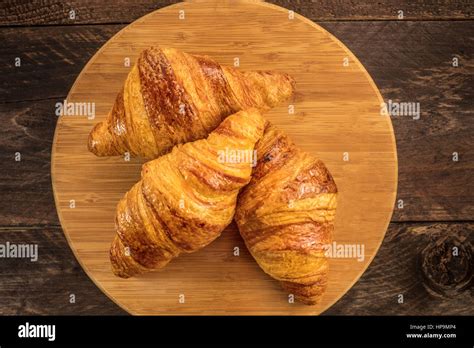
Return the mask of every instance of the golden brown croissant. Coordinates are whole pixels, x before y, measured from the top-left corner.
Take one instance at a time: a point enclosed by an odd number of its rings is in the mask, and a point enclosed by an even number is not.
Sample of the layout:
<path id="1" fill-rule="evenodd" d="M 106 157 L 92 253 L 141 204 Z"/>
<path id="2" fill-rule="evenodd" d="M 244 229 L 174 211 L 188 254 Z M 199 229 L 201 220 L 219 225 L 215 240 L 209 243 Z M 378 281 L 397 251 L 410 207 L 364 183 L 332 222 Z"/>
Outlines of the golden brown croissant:
<path id="1" fill-rule="evenodd" d="M 295 299 L 307 304 L 314 304 L 319 301 L 327 285 L 328 262 L 325 256 L 325 248 L 331 241 L 335 214 L 337 189 L 334 181 L 324 164 L 309 154 L 298 149 L 286 135 L 267 123 L 263 137 L 256 145 L 258 161 L 253 171 L 251 182 L 244 188 L 239 196 L 235 218 L 242 236 L 249 250 L 262 269 L 268 274 L 281 282 L 284 289 L 293 295 Z"/>
<path id="2" fill-rule="evenodd" d="M 116 98 L 114 106 L 104 122 L 97 123 L 89 135 L 88 149 L 98 156 L 122 155 L 126 152 L 136 156 L 152 159 L 169 152 L 174 145 L 204 138 L 227 116 L 238 111 L 254 107 L 263 111 L 271 108 L 290 97 L 293 91 L 293 80 L 286 74 L 274 72 L 256 71 L 241 71 L 235 68 L 222 66 L 209 57 L 187 54 L 171 48 L 150 48 L 143 51 L 127 77 L 123 88 Z"/>
<path id="3" fill-rule="evenodd" d="M 190 253 L 202 248 L 218 237 L 223 230 L 232 220 L 239 190 L 249 182 L 252 169 L 254 145 L 262 135 L 265 122 L 257 109 L 252 109 L 234 114 L 225 119 L 206 139 L 175 146 L 170 153 L 150 162 L 145 163 L 142 169 L 142 178 L 122 199 L 117 206 L 116 225 L 117 234 L 113 242 L 110 253 L 113 272 L 120 277 L 128 277 L 165 266 L 171 259 L 182 253 Z"/>

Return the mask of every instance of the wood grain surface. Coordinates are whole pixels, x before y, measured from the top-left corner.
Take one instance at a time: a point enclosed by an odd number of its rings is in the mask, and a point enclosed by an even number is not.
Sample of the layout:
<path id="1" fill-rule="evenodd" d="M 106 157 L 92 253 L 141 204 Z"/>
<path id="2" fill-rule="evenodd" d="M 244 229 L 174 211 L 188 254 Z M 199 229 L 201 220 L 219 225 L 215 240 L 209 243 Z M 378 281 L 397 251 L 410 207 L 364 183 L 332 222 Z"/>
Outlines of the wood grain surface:
<path id="1" fill-rule="evenodd" d="M 31 1 L 17 0 L 11 0 L 0 3 L 0 26 L 40 25 L 63 24 L 69 25 L 82 24 L 128 23 L 152 11 L 171 4 L 178 3 L 178 0 L 140 0 L 136 1 L 94 0 L 69 0 L 65 1 L 53 0 L 35 0 Z M 297 12 L 314 21 L 343 20 L 399 20 L 399 11 L 403 11 L 403 19 L 431 20 L 436 19 L 448 20 L 452 19 L 457 20 L 469 19 L 474 9 L 472 2 L 468 1 L 431 0 L 427 1 L 391 0 L 380 1 L 370 0 L 364 2 L 355 0 L 334 1 L 320 0 L 270 0 L 269 2 Z M 75 12 L 71 17 L 71 10 Z"/>
<path id="2" fill-rule="evenodd" d="M 472 249 L 474 230 L 474 223 L 392 223 L 389 227 L 382 246 L 368 269 L 346 295 L 323 314 L 328 315 L 455 315 L 472 314 L 472 288 L 458 290 L 450 296 L 434 296 L 429 290 L 432 285 L 427 285 L 423 273 L 420 269 L 421 253 L 426 247 L 432 245 L 446 236 L 463 241 L 463 245 Z M 38 227 L 34 228 L 0 228 L 0 243 L 11 242 L 22 243 L 27 242 L 37 244 L 41 256 L 34 265 L 28 260 L 17 261 L 13 259 L 2 261 L 0 309 L 2 314 L 10 315 L 31 314 L 68 315 L 72 314 L 107 315 L 122 315 L 126 313 L 102 293 L 87 276 L 74 258 L 60 227 Z M 472 256 L 461 253 L 463 259 L 472 261 Z M 70 294 L 75 294 L 75 303 L 70 303 Z M 403 295 L 404 303 L 398 303 L 399 295 Z"/>
<path id="3" fill-rule="evenodd" d="M 40 227 L 26 227 L 0 228 L 0 243 L 32 243 L 38 246 L 38 259 L 35 263 L 27 259 L 6 259 L 1 261 L 0 281 L 1 281 L 0 311 L 1 315 L 56 315 L 89 314 L 93 315 L 126 314 L 112 303 L 89 279 L 72 254 L 61 228 L 56 226 L 42 226 Z"/>
<path id="4" fill-rule="evenodd" d="M 422 102 L 420 120 L 403 117 L 392 117 L 400 159 L 398 197 L 404 201 L 404 208 L 395 210 L 391 221 L 449 221 L 470 220 L 474 214 L 474 186 L 470 174 L 473 168 L 474 158 L 469 135 L 474 133 L 472 89 L 474 46 L 469 44 L 474 41 L 474 24 L 470 22 L 354 22 L 320 23 L 328 30 L 345 43 L 360 59 L 380 89 L 385 100 Z M 0 48 L 0 66 L 5 66 L 4 79 L 0 80 L 0 112 L 7 122 L 0 130 L 0 140 L 5 150 L 0 152 L 3 170 L 2 191 L 8 199 L 0 201 L 0 225 L 21 224 L 58 224 L 49 181 L 49 158 L 53 132 L 57 118 L 53 116 L 55 103 L 64 100 L 75 79 L 85 64 L 100 47 L 123 26 L 105 26 L 55 27 L 0 29 L 3 44 Z M 25 170 L 11 171 L 20 165 L 13 160 L 15 152 L 21 152 L 26 162 L 21 164 Z M 453 54 L 461 57 L 459 68 L 453 68 L 450 64 Z M 22 58 L 22 68 L 14 68 L 14 60 L 17 56 Z M 453 151 L 460 153 L 460 159 L 456 164 L 451 160 Z M 436 75 L 432 77 L 430 71 L 435 71 Z M 39 184 L 39 189 L 32 189 Z"/>
<path id="5" fill-rule="evenodd" d="M 383 238 L 391 216 L 396 192 L 397 167 L 394 137 L 390 118 L 380 116 L 381 96 L 370 77 L 353 55 L 328 33 L 302 17 L 289 19 L 287 10 L 260 2 L 234 1 L 230 4 L 212 1 L 195 3 L 183 3 L 154 12 L 124 29 L 101 49 L 87 65 L 74 84 L 67 98 L 68 102 L 95 102 L 97 115 L 93 121 L 79 115 L 61 116 L 57 124 L 52 159 L 52 178 L 57 208 L 63 229 L 78 259 L 88 274 L 113 300 L 133 314 L 318 314 L 338 300 L 361 275 L 373 257 Z M 86 150 L 87 137 L 93 125 L 106 117 L 129 70 L 123 63 L 126 56 L 134 63 L 140 51 L 153 45 L 178 48 L 186 52 L 210 55 L 222 64 L 232 65 L 235 57 L 239 57 L 241 70 L 257 70 L 266 69 L 288 72 L 296 81 L 296 94 L 290 102 L 295 108 L 294 115 L 288 113 L 288 105 L 283 105 L 266 114 L 267 118 L 282 129 L 303 149 L 322 159 L 330 170 L 338 186 L 338 208 L 333 239 L 338 244 L 356 244 L 365 247 L 365 256 L 359 260 L 352 258 L 331 259 L 328 289 L 320 304 L 313 306 L 289 303 L 287 295 L 279 289 L 277 283 L 262 272 L 247 251 L 234 224 L 228 227 L 219 239 L 201 251 L 180 257 L 161 271 L 126 280 L 115 277 L 110 271 L 109 250 L 114 234 L 115 208 L 121 196 L 138 180 L 141 162 L 137 160 L 127 162 L 122 158 L 97 158 Z M 186 20 L 180 20 L 177 15 L 179 10 L 185 10 Z M 181 294 L 187 297 L 185 304 L 177 302 Z M 240 249 L 239 257 L 231 254 L 236 246 Z M 76 208 L 70 209 L 70 199 L 75 200 Z M 348 67 L 343 64 L 344 58 L 348 58 Z M 345 152 L 351 157 L 344 161 Z"/>
<path id="6" fill-rule="evenodd" d="M 473 185 L 472 176 L 472 142 L 467 141 L 474 131 L 471 119 L 474 105 L 472 96 L 474 24 L 472 20 L 472 4 L 464 2 L 432 2 L 414 3 L 411 20 L 369 21 L 382 18 L 387 2 L 352 2 L 324 1 L 326 5 L 340 11 L 333 17 L 324 17 L 334 22 L 323 22 L 318 2 L 291 2 L 305 7 L 295 11 L 315 20 L 332 33 L 354 52 L 372 76 L 386 100 L 427 100 L 420 109 L 430 108 L 425 118 L 416 121 L 404 118 L 391 118 L 396 134 L 399 160 L 399 178 L 398 197 L 404 197 L 405 209 L 395 209 L 391 224 L 377 256 L 362 277 L 341 300 L 329 309 L 325 314 L 473 314 L 474 303 L 471 291 L 463 292 L 464 297 L 433 297 L 423 286 L 403 286 L 404 279 L 410 279 L 418 285 L 423 282 L 422 272 L 415 266 L 398 269 L 394 276 L 387 276 L 383 269 L 389 265 L 396 266 L 398 245 L 405 240 L 404 249 L 416 260 L 433 236 L 456 236 L 464 231 L 472 236 Z M 29 2 L 28 9 L 19 0 L 1 3 L 1 25 L 22 27 L 0 29 L 0 69 L 3 77 L 0 81 L 0 115 L 3 121 L 0 131 L 0 176 L 0 213 L 0 242 L 13 241 L 39 244 L 40 260 L 35 264 L 4 259 L 0 261 L 1 274 L 7 274 L 0 284 L 0 314 L 114 314 L 125 313 L 97 289 L 81 269 L 67 245 L 56 215 L 50 180 L 50 153 L 55 123 L 54 104 L 64 98 L 84 65 L 101 46 L 124 25 L 84 25 L 85 21 L 58 21 L 57 8 L 66 2 Z M 111 10 L 107 2 L 77 1 L 76 5 L 90 10 L 89 23 L 127 23 L 154 9 L 129 1 L 123 1 Z M 455 166 L 444 157 L 455 146 L 461 155 Z M 461 55 L 459 67 L 455 69 L 450 65 L 453 55 Z M 79 294 L 74 305 L 68 302 L 69 290 Z M 399 305 L 394 294 L 404 292 L 405 304 Z M 14 57 L 22 57 L 22 67 L 14 68 Z M 14 162 L 14 155 L 18 150 L 22 155 L 22 163 Z M 23 21 L 14 17 L 15 11 L 23 12 Z M 14 276 L 6 271 L 14 268 L 21 273 Z M 353 17 L 340 17 L 342 8 Z M 463 12 L 464 22 L 455 16 L 458 11 Z M 379 285 L 377 292 L 372 291 L 375 283 Z M 42 254 L 48 262 L 42 264 Z M 421 14 L 419 7 L 428 10 Z M 43 27 L 24 27 L 51 24 Z M 412 233 L 421 229 L 424 233 Z M 357 16 L 361 21 L 352 21 Z"/>

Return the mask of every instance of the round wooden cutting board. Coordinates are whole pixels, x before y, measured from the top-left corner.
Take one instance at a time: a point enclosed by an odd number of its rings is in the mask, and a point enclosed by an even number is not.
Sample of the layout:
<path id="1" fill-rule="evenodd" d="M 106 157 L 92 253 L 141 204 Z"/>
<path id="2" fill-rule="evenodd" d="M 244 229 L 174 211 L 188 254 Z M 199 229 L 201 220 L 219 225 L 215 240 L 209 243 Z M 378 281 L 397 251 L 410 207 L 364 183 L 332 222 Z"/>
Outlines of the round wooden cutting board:
<path id="1" fill-rule="evenodd" d="M 68 102 L 95 103 L 95 120 L 83 115 L 62 115 L 57 123 L 52 156 L 52 175 L 57 211 L 70 245 L 81 265 L 98 287 L 120 306 L 133 314 L 153 314 L 312 315 L 321 313 L 343 296 L 360 277 L 377 252 L 389 223 L 396 195 L 397 165 L 395 138 L 389 117 L 380 115 L 382 97 L 370 76 L 352 53 L 334 37 L 311 21 L 282 8 L 262 2 L 240 1 L 191 1 L 170 6 L 147 15 L 123 29 L 101 48 L 79 75 L 67 98 Z M 328 289 L 319 305 L 307 306 L 292 302 L 276 281 L 265 274 L 248 253 L 235 225 L 229 226 L 215 242 L 198 252 L 181 256 L 173 261 L 163 270 L 126 280 L 113 276 L 109 260 L 109 248 L 114 235 L 115 207 L 121 197 L 139 178 L 141 163 L 137 158 L 127 161 L 125 157 L 99 158 L 87 151 L 87 136 L 94 124 L 104 119 L 125 79 L 141 50 L 153 45 L 176 48 L 189 53 L 210 55 L 223 65 L 233 65 L 238 57 L 239 69 L 272 70 L 290 73 L 295 79 L 297 91 L 293 99 L 268 113 L 268 119 L 285 131 L 300 147 L 322 159 L 333 174 L 339 190 L 339 194 L 334 241 L 340 247 L 353 246 L 364 252 L 363 257 L 331 257 Z"/>

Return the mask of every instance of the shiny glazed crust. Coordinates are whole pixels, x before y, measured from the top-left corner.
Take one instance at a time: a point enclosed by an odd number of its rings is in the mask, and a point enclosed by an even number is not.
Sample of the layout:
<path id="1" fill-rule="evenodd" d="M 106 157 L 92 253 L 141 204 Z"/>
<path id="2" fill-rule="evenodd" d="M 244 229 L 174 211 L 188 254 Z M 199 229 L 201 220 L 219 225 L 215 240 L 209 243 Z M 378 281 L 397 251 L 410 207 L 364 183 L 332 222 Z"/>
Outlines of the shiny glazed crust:
<path id="1" fill-rule="evenodd" d="M 319 301 L 327 286 L 328 268 L 328 261 L 325 256 L 325 245 L 331 243 L 331 237 L 334 227 L 337 192 L 336 184 L 323 162 L 297 148 L 286 135 L 267 122 L 263 137 L 256 145 L 258 160 L 257 165 L 254 169 L 250 183 L 243 189 L 239 196 L 235 218 L 241 234 L 249 250 L 262 269 L 268 274 L 281 282 L 284 289 L 295 296 L 296 300 L 308 304 L 314 304 Z"/>
<path id="2" fill-rule="evenodd" d="M 238 111 L 254 107 L 262 111 L 270 109 L 290 97 L 293 92 L 294 80 L 286 74 L 261 71 L 241 71 L 234 68 L 222 66 L 209 57 L 187 54 L 174 49 L 153 47 L 143 51 L 127 77 L 122 91 L 118 94 L 115 103 L 106 120 L 95 125 L 89 136 L 88 145 L 89 150 L 98 156 L 106 156 L 121 155 L 128 151 L 132 155 L 149 159 L 153 159 L 170 151 L 174 145 L 205 138 L 225 117 Z"/>
<path id="3" fill-rule="evenodd" d="M 206 139 L 175 146 L 171 152 L 157 159 L 144 164 L 142 170 L 142 179 L 127 192 L 117 206 L 116 221 L 116 235 L 109 254 L 113 271 L 117 276 L 126 277 L 163 267 L 173 258 L 184 252 L 189 253 L 199 250 L 217 238 L 233 218 L 239 190 L 249 182 L 252 169 L 251 161 L 244 156 L 225 157 L 224 153 L 253 153 L 254 146 L 263 133 L 265 121 L 256 108 L 245 111 L 241 111 L 226 118 Z"/>

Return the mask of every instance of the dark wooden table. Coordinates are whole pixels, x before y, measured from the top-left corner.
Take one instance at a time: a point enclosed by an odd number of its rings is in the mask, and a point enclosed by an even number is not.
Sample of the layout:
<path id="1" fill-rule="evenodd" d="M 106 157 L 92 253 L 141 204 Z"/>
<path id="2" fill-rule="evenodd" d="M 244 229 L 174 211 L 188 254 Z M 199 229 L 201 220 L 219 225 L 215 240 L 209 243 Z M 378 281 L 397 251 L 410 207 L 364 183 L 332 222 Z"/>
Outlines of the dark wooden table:
<path id="1" fill-rule="evenodd" d="M 474 200 L 474 29 L 472 1 L 374 1 L 275 0 L 271 1 L 308 17 L 330 31 L 351 49 L 370 73 L 387 101 L 420 102 L 422 115 L 417 121 L 410 117 L 392 117 L 399 155 L 399 181 L 397 203 L 384 241 L 375 259 L 355 286 L 324 314 L 380 314 L 474 314 L 473 280 Z M 176 1 L 49 0 L 21 1 L 6 0 L 0 4 L 0 114 L 2 123 L 0 127 L 0 243 L 38 243 L 40 256 L 37 262 L 21 259 L 0 259 L 0 314 L 126 314 L 97 288 L 78 265 L 66 241 L 56 214 L 50 175 L 50 154 L 56 119 L 54 105 L 65 98 L 73 82 L 87 61 L 114 34 L 129 23 L 145 14 Z M 21 161 L 15 161 L 16 152 L 21 154 Z M 15 67 L 16 58 L 20 58 L 21 66 Z M 456 151 L 459 160 L 452 160 Z M 76 303 L 71 303 L 71 293 Z"/>

